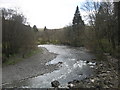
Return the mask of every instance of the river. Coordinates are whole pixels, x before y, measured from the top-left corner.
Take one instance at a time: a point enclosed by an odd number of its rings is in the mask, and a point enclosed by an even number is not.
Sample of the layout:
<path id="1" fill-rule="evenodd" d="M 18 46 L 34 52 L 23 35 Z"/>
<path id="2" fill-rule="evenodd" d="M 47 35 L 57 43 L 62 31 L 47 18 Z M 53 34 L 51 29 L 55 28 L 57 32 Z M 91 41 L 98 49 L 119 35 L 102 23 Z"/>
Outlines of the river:
<path id="1" fill-rule="evenodd" d="M 90 63 L 86 62 L 89 61 L 93 58 L 95 58 L 93 57 L 95 56 L 90 53 L 83 47 L 73 47 L 61 45 L 38 45 L 38 47 L 43 47 L 45 48 L 50 52 L 58 54 L 57 57 L 52 60 L 51 61 L 46 63 L 46 65 L 55 64 L 61 63 L 59 65 L 59 69 L 55 70 L 52 72 L 41 75 L 36 77 L 30 78 L 26 80 L 24 80 L 18 83 L 15 83 L 18 85 L 14 85 L 20 88 L 50 88 L 51 86 L 51 82 L 55 80 L 58 80 L 60 83 L 60 87 L 65 87 L 63 88 L 67 87 L 68 82 L 75 80 L 81 80 L 87 77 L 91 77 L 89 76 L 94 75 L 94 67 L 96 63 L 94 62 L 88 62 Z"/>

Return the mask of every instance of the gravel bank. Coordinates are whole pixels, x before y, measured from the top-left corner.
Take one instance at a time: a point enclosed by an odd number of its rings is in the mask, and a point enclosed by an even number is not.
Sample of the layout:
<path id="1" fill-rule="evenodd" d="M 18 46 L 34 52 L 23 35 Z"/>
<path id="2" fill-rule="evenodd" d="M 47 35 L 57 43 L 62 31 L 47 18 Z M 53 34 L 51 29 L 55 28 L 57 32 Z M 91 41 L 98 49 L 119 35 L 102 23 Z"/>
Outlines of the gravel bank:
<path id="1" fill-rule="evenodd" d="M 80 81 L 76 80 L 71 81 L 71 84 L 73 84 L 73 88 L 118 88 L 119 81 L 118 78 L 118 59 L 116 59 L 108 55 L 109 56 L 106 56 L 108 60 L 109 61 L 103 61 L 97 62 L 97 64 L 94 69 L 95 69 L 95 71 L 96 75 L 92 76 L 89 78 L 85 78 L 85 79 Z"/>
<path id="2" fill-rule="evenodd" d="M 47 49 L 43 48 L 42 47 L 43 51 L 44 52 L 41 52 L 33 56 L 31 56 L 31 57 L 21 61 L 22 62 L 16 63 L 18 64 L 6 66 L 2 68 L 2 83 L 3 85 L 9 83 L 14 82 L 20 80 L 24 80 L 24 79 L 40 75 L 50 72 L 51 72 L 58 68 L 58 66 L 56 65 L 47 65 L 46 67 L 45 63 L 55 58 L 57 55 L 53 53 L 48 52 Z"/>

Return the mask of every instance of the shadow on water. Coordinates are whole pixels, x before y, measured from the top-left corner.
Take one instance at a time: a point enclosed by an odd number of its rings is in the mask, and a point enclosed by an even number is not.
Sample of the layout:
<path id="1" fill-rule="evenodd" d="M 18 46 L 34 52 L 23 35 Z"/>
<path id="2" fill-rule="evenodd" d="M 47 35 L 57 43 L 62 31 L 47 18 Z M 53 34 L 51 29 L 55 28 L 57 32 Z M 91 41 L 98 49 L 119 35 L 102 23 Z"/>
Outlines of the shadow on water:
<path id="1" fill-rule="evenodd" d="M 55 45 L 38 45 L 38 47 L 44 47 L 50 52 L 58 54 L 58 56 L 54 59 L 49 62 L 46 63 L 46 65 L 55 64 L 61 63 L 59 64 L 59 68 L 58 70 L 54 70 L 54 71 L 50 73 L 46 73 L 46 74 L 24 80 L 20 82 L 15 82 L 11 84 L 13 85 L 7 85 L 12 87 L 29 88 L 50 88 L 51 86 L 51 82 L 55 80 L 58 80 L 60 82 L 60 86 L 63 87 L 67 87 L 67 83 L 74 80 L 81 80 L 94 74 L 92 67 L 93 68 L 95 64 L 96 63 L 87 63 L 85 62 L 93 58 L 94 56 L 91 54 L 87 52 L 86 52 L 85 48 L 81 47 L 77 48 L 67 46 Z"/>

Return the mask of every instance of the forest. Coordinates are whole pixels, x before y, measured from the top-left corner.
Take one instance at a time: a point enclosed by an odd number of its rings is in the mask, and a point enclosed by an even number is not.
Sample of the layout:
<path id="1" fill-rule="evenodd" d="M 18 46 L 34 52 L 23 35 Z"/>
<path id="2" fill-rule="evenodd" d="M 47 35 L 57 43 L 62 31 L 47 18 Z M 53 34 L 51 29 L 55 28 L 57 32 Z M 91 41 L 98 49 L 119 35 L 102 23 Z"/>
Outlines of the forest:
<path id="1" fill-rule="evenodd" d="M 29 25 L 25 25 L 26 21 L 26 18 L 20 13 L 19 13 L 16 11 L 12 9 L 7 9 L 3 8 L 2 11 L 2 61 L 3 63 L 8 60 L 9 60 L 9 58 L 19 53 L 23 58 L 25 57 L 25 53 L 27 53 L 36 48 L 37 47 L 36 40 L 37 40 L 36 35 L 37 28 L 34 24 L 33 28 Z"/>

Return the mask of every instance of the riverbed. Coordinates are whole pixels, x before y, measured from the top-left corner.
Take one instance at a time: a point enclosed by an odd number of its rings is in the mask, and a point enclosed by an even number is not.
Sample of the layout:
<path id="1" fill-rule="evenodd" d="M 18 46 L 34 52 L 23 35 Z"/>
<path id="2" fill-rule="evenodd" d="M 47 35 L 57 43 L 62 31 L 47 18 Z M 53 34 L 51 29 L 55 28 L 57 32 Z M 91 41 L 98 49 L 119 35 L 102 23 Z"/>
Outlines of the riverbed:
<path id="1" fill-rule="evenodd" d="M 24 80 L 19 80 L 14 82 L 14 81 L 10 84 L 4 85 L 4 87 L 10 87 L 27 88 L 51 88 L 51 82 L 55 80 L 59 81 L 60 82 L 60 86 L 58 87 L 67 87 L 68 83 L 69 82 L 75 80 L 82 80 L 86 78 L 90 77 L 94 75 L 94 68 L 96 64 L 96 62 L 91 62 L 92 59 L 95 58 L 93 54 L 89 53 L 89 51 L 83 47 L 73 47 L 61 45 L 38 45 L 38 47 L 46 48 L 50 53 L 53 53 L 58 55 L 53 59 L 52 59 L 45 63 L 45 66 L 57 65 L 58 69 L 54 68 L 55 69 L 51 72 L 45 73 L 43 75 L 39 75 L 34 77 L 28 78 Z M 27 62 L 30 63 L 32 62 Z M 34 67 L 33 68 L 34 70 Z M 32 70 L 31 71 L 32 73 Z"/>

